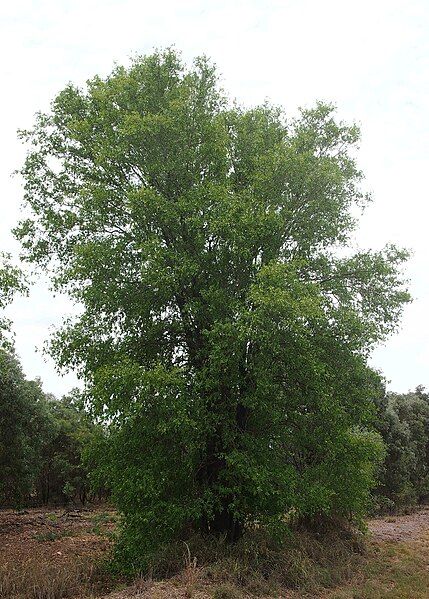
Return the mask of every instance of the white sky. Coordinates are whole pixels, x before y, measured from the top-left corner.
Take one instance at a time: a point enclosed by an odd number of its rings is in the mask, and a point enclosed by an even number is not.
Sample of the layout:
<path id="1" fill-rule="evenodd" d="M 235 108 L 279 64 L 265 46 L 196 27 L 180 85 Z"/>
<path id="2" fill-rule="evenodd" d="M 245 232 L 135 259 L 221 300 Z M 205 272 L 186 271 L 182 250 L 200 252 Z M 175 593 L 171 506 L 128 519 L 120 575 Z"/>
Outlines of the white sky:
<path id="1" fill-rule="evenodd" d="M 415 250 L 408 267 L 414 303 L 407 308 L 400 333 L 375 352 L 373 362 L 391 382 L 390 388 L 403 392 L 421 383 L 429 387 L 429 291 L 427 258 L 429 254 L 428 207 L 429 129 L 429 0 L 180 0 L 102 0 L 17 0 L 0 4 L 0 50 L 2 58 L 1 96 L 0 181 L 2 208 L 0 249 L 18 253 L 18 248 L 9 232 L 18 219 L 22 192 L 19 180 L 9 176 L 22 163 L 23 151 L 16 137 L 16 128 L 30 126 L 35 110 L 47 109 L 51 98 L 70 81 L 80 84 L 95 74 L 108 74 L 114 62 L 125 63 L 130 55 L 148 53 L 155 47 L 175 45 L 188 60 L 204 52 L 217 63 L 227 92 L 249 106 L 268 99 L 293 111 L 300 105 L 311 105 L 318 99 L 336 102 L 342 117 L 359 122 L 363 133 L 359 161 L 375 200 L 364 216 L 358 239 L 363 246 L 378 248 L 391 241 Z M 42 280 L 33 289 L 30 298 L 18 298 L 7 312 L 14 322 L 17 349 L 28 377 L 41 376 L 46 390 L 61 396 L 76 382 L 71 374 L 61 379 L 39 351 L 50 330 L 72 308 L 64 298 L 52 298 Z"/>

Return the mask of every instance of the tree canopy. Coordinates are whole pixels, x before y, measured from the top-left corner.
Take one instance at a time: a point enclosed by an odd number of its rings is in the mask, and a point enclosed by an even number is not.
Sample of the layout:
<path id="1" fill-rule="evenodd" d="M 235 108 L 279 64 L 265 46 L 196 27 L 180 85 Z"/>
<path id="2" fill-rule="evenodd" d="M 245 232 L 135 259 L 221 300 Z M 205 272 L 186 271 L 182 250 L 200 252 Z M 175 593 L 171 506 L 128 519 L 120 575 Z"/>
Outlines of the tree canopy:
<path id="1" fill-rule="evenodd" d="M 90 406 L 111 428 L 106 456 L 115 496 L 125 521 L 121 547 L 127 564 L 143 567 L 155 545 L 181 535 L 187 526 L 236 539 L 252 521 L 280 527 L 287 512 L 302 515 L 363 513 L 371 485 L 375 463 L 382 453 L 380 437 L 370 428 L 380 379 L 366 364 L 371 348 L 395 329 L 404 303 L 410 300 L 399 271 L 407 253 L 392 246 L 380 251 L 353 251 L 350 241 L 356 222 L 353 215 L 368 202 L 354 157 L 359 138 L 359 128 L 337 121 L 334 106 L 320 103 L 289 120 L 282 109 L 267 104 L 247 110 L 231 102 L 219 88 L 216 69 L 203 57 L 187 68 L 175 51 L 169 50 L 135 59 L 129 67 L 117 66 L 107 78 L 93 77 L 83 89 L 69 85 L 53 99 L 50 112 L 38 115 L 33 129 L 20 133 L 30 148 L 24 165 L 25 203 L 32 213 L 15 229 L 28 260 L 49 269 L 55 287 L 70 294 L 80 306 L 79 316 L 65 323 L 53 339 L 52 350 L 60 365 L 77 369 L 86 382 Z"/>

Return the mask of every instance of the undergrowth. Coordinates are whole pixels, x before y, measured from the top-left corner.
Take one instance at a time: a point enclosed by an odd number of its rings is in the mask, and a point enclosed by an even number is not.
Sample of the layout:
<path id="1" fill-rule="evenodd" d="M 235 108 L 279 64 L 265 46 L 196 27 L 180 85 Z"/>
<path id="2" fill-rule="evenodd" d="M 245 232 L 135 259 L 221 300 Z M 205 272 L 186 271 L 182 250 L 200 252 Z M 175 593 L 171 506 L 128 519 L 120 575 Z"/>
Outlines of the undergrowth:
<path id="1" fill-rule="evenodd" d="M 319 588 L 333 587 L 350 578 L 362 562 L 365 549 L 364 536 L 341 524 L 332 522 L 318 530 L 309 530 L 303 527 L 299 527 L 281 541 L 275 540 L 262 528 L 249 529 L 240 541 L 232 545 L 219 538 L 195 535 L 184 542 L 173 543 L 165 547 L 154 556 L 148 577 L 154 580 L 160 580 L 179 575 L 192 597 L 192 590 L 199 583 L 213 585 L 216 589 L 216 597 L 233 596 L 232 589 L 239 596 L 241 592 L 253 595 L 265 595 L 275 593 L 284 588 L 299 589 L 309 593 Z"/>

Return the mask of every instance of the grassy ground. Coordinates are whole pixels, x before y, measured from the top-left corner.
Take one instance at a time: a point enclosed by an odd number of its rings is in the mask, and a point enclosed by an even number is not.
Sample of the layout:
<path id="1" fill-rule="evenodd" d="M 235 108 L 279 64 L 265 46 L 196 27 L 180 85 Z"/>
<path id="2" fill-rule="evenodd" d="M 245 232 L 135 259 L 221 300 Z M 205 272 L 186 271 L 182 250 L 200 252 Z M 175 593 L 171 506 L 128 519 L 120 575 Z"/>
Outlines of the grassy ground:
<path id="1" fill-rule="evenodd" d="M 109 596 L 113 599 L 234 599 L 275 597 L 279 599 L 427 599 L 429 595 L 429 510 L 406 516 L 380 519 L 370 523 L 371 537 L 365 543 L 346 534 L 333 531 L 316 535 L 301 532 L 284 552 L 279 552 L 259 538 L 252 544 L 232 550 L 225 549 L 213 560 L 210 552 L 218 549 L 196 544 L 177 553 L 180 572 L 167 581 L 140 580 L 128 587 L 109 577 L 102 564 L 112 545 L 116 516 L 111 510 L 68 512 L 61 510 L 31 510 L 21 513 L 6 511 L 0 512 L 0 599 L 79 599 Z"/>
<path id="2" fill-rule="evenodd" d="M 427 532 L 420 537 L 400 542 L 396 541 L 384 541 L 371 546 L 360 571 L 351 579 L 349 583 L 323 596 L 333 599 L 427 599 L 429 595 L 429 533 Z"/>
<path id="3" fill-rule="evenodd" d="M 384 542 L 370 545 L 366 553 L 359 562 L 355 562 L 356 572 L 349 571 L 350 579 L 338 582 L 338 573 L 327 571 L 325 583 L 334 587 L 329 588 L 312 583 L 307 590 L 282 588 L 273 589 L 267 594 L 262 587 L 253 591 L 227 582 L 206 584 L 203 574 L 196 572 L 193 577 L 188 575 L 188 583 L 185 573 L 171 581 L 158 583 L 138 582 L 134 590 L 130 588 L 127 592 L 115 594 L 111 599 L 137 599 L 143 597 L 153 599 L 183 599 L 190 597 L 197 599 L 242 599 L 256 597 L 267 599 L 273 597 L 281 599 L 429 599 L 429 534 L 421 538 L 402 542 Z"/>

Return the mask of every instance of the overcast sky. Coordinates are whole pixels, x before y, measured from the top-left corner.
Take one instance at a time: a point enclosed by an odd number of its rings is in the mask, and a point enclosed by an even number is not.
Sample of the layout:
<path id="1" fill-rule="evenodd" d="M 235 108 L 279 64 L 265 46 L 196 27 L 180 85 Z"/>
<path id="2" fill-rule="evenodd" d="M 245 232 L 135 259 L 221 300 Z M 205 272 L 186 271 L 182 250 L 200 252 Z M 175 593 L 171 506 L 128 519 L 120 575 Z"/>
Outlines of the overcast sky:
<path id="1" fill-rule="evenodd" d="M 18 255 L 18 248 L 9 231 L 19 218 L 22 191 L 19 180 L 11 178 L 11 172 L 21 164 L 24 155 L 16 137 L 16 128 L 30 126 L 36 110 L 47 109 L 53 96 L 70 81 L 79 84 L 96 74 L 107 75 L 115 62 L 126 63 L 131 55 L 149 53 L 153 48 L 175 45 L 187 61 L 204 52 L 216 62 L 223 77 L 223 87 L 245 105 L 258 104 L 266 98 L 294 113 L 298 106 L 312 106 L 317 99 L 334 101 L 342 118 L 360 123 L 363 136 L 358 160 L 366 176 L 366 186 L 375 200 L 365 214 L 357 238 L 361 246 L 379 248 L 389 241 L 415 250 L 408 267 L 414 303 L 406 309 L 400 332 L 374 353 L 373 364 L 383 371 L 393 390 L 405 391 L 419 384 L 429 386 L 428 179 L 429 167 L 429 0 L 323 0 L 160 0 L 156 2 L 141 0 L 18 0 L 1 4 L 0 46 L 2 61 L 0 164 L 1 215 L 0 224 L 0 249 Z M 39 353 L 50 331 L 72 309 L 65 298 L 52 298 L 45 282 L 41 281 L 33 289 L 29 298 L 18 298 L 7 312 L 14 323 L 17 349 L 28 377 L 41 376 L 46 390 L 62 396 L 76 382 L 72 374 L 60 379 L 52 363 Z"/>

